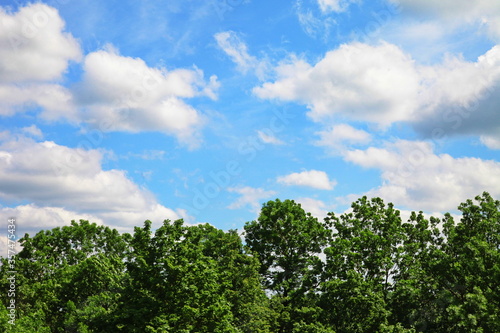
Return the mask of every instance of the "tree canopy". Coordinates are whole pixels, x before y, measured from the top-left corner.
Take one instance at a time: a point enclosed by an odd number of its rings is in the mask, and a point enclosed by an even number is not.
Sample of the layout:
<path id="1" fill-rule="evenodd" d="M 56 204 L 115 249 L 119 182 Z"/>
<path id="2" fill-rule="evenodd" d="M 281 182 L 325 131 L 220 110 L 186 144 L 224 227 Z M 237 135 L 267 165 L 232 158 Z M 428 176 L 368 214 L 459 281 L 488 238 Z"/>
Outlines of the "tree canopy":
<path id="1" fill-rule="evenodd" d="M 459 205 L 462 216 L 458 222 L 448 213 L 441 218 L 427 217 L 421 212 L 412 212 L 407 222 L 402 220 L 400 212 L 390 203 L 384 203 L 382 199 L 363 197 L 354 202 L 350 211 L 339 215 L 331 213 L 321 222 L 292 200 L 275 200 L 265 203 L 257 219 L 246 223 L 243 236 L 234 230 L 222 231 L 208 224 L 186 225 L 182 220 L 166 221 L 156 230 L 149 220 L 129 234 L 83 220 L 64 227 L 41 231 L 33 236 L 27 234 L 19 240 L 23 248 L 15 257 L 16 274 L 10 271 L 7 258 L 2 258 L 0 295 L 4 305 L 0 310 L 0 330 L 6 332 L 184 332 L 258 333 L 293 332 L 317 333 L 352 332 L 500 332 L 500 203 L 486 192 Z M 15 274 L 16 292 L 15 324 L 9 321 L 9 289 L 11 274 Z"/>

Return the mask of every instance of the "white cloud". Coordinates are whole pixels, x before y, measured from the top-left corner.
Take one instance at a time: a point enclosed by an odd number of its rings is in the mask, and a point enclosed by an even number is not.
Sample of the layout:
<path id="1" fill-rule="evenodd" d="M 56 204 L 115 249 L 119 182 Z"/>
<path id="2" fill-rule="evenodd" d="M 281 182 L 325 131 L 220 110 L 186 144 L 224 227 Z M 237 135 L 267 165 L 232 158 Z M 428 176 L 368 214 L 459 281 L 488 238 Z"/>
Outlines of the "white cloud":
<path id="1" fill-rule="evenodd" d="M 125 131 L 129 132 L 152 131 L 158 131 L 174 135 L 182 142 L 192 147 L 196 147 L 200 143 L 199 130 L 204 123 L 202 114 L 182 100 L 198 96 L 207 96 L 211 98 L 216 98 L 216 91 L 219 85 L 215 76 L 211 77 L 209 82 L 205 81 L 201 69 L 179 69 L 168 71 L 162 68 L 151 68 L 141 59 L 122 56 L 109 46 L 107 49 L 91 53 L 86 56 L 84 63 L 84 79 L 75 90 L 76 102 L 81 108 L 80 116 L 81 120 L 107 131 Z"/>
<path id="2" fill-rule="evenodd" d="M 226 189 L 230 192 L 237 193 L 241 195 L 237 200 L 230 204 L 227 208 L 232 209 L 238 209 L 246 206 L 250 206 L 251 210 L 256 213 L 260 211 L 262 201 L 271 197 L 277 193 L 275 191 L 265 190 L 261 188 L 253 188 L 248 186 L 246 187 L 234 187 Z"/>
<path id="3" fill-rule="evenodd" d="M 69 88 L 59 85 L 56 81 L 62 79 L 70 61 L 80 61 L 82 57 L 80 47 L 76 39 L 64 31 L 64 22 L 55 9 L 43 4 L 32 4 L 21 8 L 17 13 L 11 14 L 0 7 L 0 20 L 5 28 L 0 30 L 0 45 L 5 45 L 0 50 L 0 115 L 9 116 L 25 111 L 40 108 L 39 117 L 50 122 L 64 119 L 74 124 L 88 124 L 102 131 L 123 131 L 130 132 L 157 131 L 174 136 L 182 143 L 191 148 L 197 147 L 201 140 L 201 129 L 205 122 L 203 115 L 184 100 L 194 97 L 205 96 L 216 100 L 219 84 L 215 75 L 206 80 L 202 71 L 197 68 L 168 70 L 150 67 L 141 59 L 122 56 L 109 45 L 103 50 L 90 53 L 85 56 L 83 64 L 83 81 Z"/>
<path id="4" fill-rule="evenodd" d="M 0 208 L 0 219 L 5 220 L 11 217 L 15 217 L 17 224 L 17 229 L 22 232 L 27 232 L 32 233 L 44 229 L 48 229 L 65 226 L 70 224 L 71 220 L 78 220 L 82 219 L 99 224 L 103 224 L 103 221 L 99 218 L 90 214 L 75 212 L 77 211 L 69 211 L 60 207 L 40 207 L 34 204 L 27 204 L 14 207 L 6 207 Z M 20 233 L 17 234 L 20 238 Z"/>
<path id="5" fill-rule="evenodd" d="M 324 171 L 312 170 L 297 173 L 293 173 L 285 176 L 278 177 L 276 182 L 289 186 L 293 185 L 309 187 L 317 189 L 325 190 L 329 190 L 333 189 L 336 184 L 336 180 L 330 180 L 327 174 Z"/>
<path id="6" fill-rule="evenodd" d="M 447 154 L 435 155 L 432 144 L 425 142 L 415 142 L 400 140 L 383 148 L 372 147 L 365 150 L 353 150 L 345 153 L 345 160 L 364 167 L 377 169 L 381 170 L 382 185 L 367 192 L 367 196 L 379 196 L 397 206 L 403 206 L 411 210 L 436 211 L 446 211 L 455 210 L 458 204 L 487 190 L 493 196 L 500 196 L 500 163 L 496 161 L 465 157 L 461 158 L 455 158 Z"/>
<path id="7" fill-rule="evenodd" d="M 18 241 L 26 232 L 32 236 L 41 230 L 51 229 L 57 227 L 61 227 L 69 225 L 72 219 L 77 221 L 82 219 L 102 225 L 102 220 L 92 215 L 79 213 L 72 211 L 68 211 L 59 207 L 39 207 L 33 204 L 28 204 L 15 207 L 0 207 L 0 221 L 6 221 L 11 218 L 15 218 L 15 234 Z M 0 236 L 0 253 L 6 254 L 8 241 L 5 234 Z M 22 249 L 17 242 L 15 250 L 18 252 Z"/>
<path id="8" fill-rule="evenodd" d="M 322 201 L 317 199 L 309 198 L 302 197 L 295 200 L 296 202 L 300 203 L 302 208 L 307 212 L 311 213 L 311 215 L 317 218 L 321 221 L 326 217 L 328 212 L 326 204 Z"/>
<path id="9" fill-rule="evenodd" d="M 494 150 L 500 150 L 500 137 L 490 136 L 481 136 L 480 139 L 483 144 L 487 147 Z"/>
<path id="10" fill-rule="evenodd" d="M 329 12 L 341 12 L 345 11 L 350 4 L 353 3 L 357 2 L 357 0 L 318 0 L 318 4 L 322 12 L 326 13 Z"/>
<path id="11" fill-rule="evenodd" d="M 384 128 L 393 123 L 402 121 L 412 123 L 416 130 L 428 137 L 434 136 L 436 131 L 445 132 L 447 136 L 459 134 L 491 135 L 500 131 L 500 120 L 496 107 L 500 101 L 500 46 L 496 46 L 478 58 L 476 62 L 466 61 L 462 58 L 449 56 L 440 64 L 429 66 L 418 65 L 397 46 L 385 43 L 374 46 L 355 42 L 351 44 L 341 45 L 338 49 L 328 52 L 325 57 L 313 66 L 304 61 L 293 57 L 275 68 L 277 79 L 254 88 L 254 92 L 258 97 L 266 99 L 276 99 L 306 104 L 310 110 L 308 114 L 314 121 L 321 122 L 331 119 L 349 119 L 372 122 Z"/>
<path id="12" fill-rule="evenodd" d="M 54 120 L 54 112 L 57 119 L 61 113 L 68 119 L 72 119 L 71 95 L 66 89 L 54 82 L 61 79 L 67 68 L 70 61 L 80 61 L 82 55 L 78 42 L 71 34 L 64 32 L 64 22 L 55 9 L 44 4 L 39 3 L 28 5 L 19 9 L 17 13 L 10 13 L 0 6 L 0 21 L 2 25 L 0 32 L 0 62 L 0 115 L 9 116 L 37 106 L 42 107 L 41 117 L 47 120 Z"/>
<path id="13" fill-rule="evenodd" d="M 476 26 L 476 29 L 485 31 L 490 37 L 496 41 L 500 41 L 500 2 L 493 0 L 467 1 L 468 0 L 445 0 L 441 1 L 423 0 L 389 0 L 402 10 L 402 12 L 419 20 L 432 20 L 445 22 L 450 32 L 465 25 Z"/>
<path id="14" fill-rule="evenodd" d="M 260 131 L 257 131 L 259 137 L 264 143 L 278 145 L 283 145 L 284 143 L 283 141 L 277 138 L 271 133 L 267 133 L 259 130 Z"/>
<path id="15" fill-rule="evenodd" d="M 60 79 L 62 74 L 66 71 L 69 61 L 78 61 L 81 57 L 81 52 L 78 42 L 69 34 L 64 32 L 65 23 L 59 15 L 56 9 L 41 3 L 34 3 L 21 8 L 15 13 L 10 13 L 0 6 L 0 22 L 2 22 L 2 29 L 0 29 L 0 68 L 0 82 L 7 83 L 14 82 L 43 81 Z"/>
<path id="16" fill-rule="evenodd" d="M 238 69 L 244 73 L 249 72 L 247 71 L 256 67 L 257 63 L 257 59 L 249 54 L 248 51 L 247 45 L 243 42 L 240 39 L 234 32 L 230 31 L 224 31 L 226 32 L 221 32 L 214 35 L 219 47 L 225 52 L 238 67 Z"/>
<path id="17" fill-rule="evenodd" d="M 31 126 L 25 127 L 24 127 L 21 129 L 23 133 L 27 133 L 26 134 L 39 139 L 43 137 L 43 133 L 42 132 L 36 125 L 32 124 Z"/>
<path id="18" fill-rule="evenodd" d="M 19 206 L 15 208 L 19 214 L 30 209 L 33 213 L 37 213 L 43 223 L 51 225 L 52 221 L 59 221 L 67 218 L 75 212 L 80 216 L 91 216 L 96 219 L 114 227 L 128 228 L 142 224 L 144 220 L 149 219 L 157 223 L 167 218 L 172 219 L 180 218 L 183 214 L 161 205 L 150 192 L 131 181 L 123 170 L 103 170 L 101 165 L 103 156 L 101 151 L 65 147 L 49 141 L 39 142 L 21 136 L 17 140 L 3 142 L 0 147 L 0 198 L 5 202 L 32 202 L 30 206 Z M 56 214 L 62 218 L 50 218 Z"/>
<path id="19" fill-rule="evenodd" d="M 231 59 L 237 66 L 239 71 L 245 74 L 252 70 L 261 80 L 266 76 L 268 69 L 268 65 L 266 61 L 260 60 L 248 53 L 248 47 L 238 36 L 234 31 L 224 31 L 214 35 L 215 40 L 217 41 L 218 45 Z"/>
<path id="20" fill-rule="evenodd" d="M 332 27 L 334 27 L 337 23 L 334 18 L 324 15 L 331 12 L 327 7 L 322 13 L 323 15 L 317 15 L 316 12 L 311 9 L 310 6 L 304 6 L 302 1 L 298 0 L 296 3 L 296 8 L 298 20 L 304 32 L 309 36 L 313 38 L 319 38 L 326 42 L 327 42 L 330 36 L 330 32 Z"/>
<path id="21" fill-rule="evenodd" d="M 76 110 L 73 104 L 73 97 L 70 91 L 64 87 L 56 84 L 38 84 L 8 85 L 0 85 L 0 114 L 6 116 L 11 116 L 16 113 L 21 112 L 39 105 L 42 109 L 40 117 L 46 120 L 51 121 L 64 118 L 73 122 L 76 120 Z"/>
<path id="22" fill-rule="evenodd" d="M 308 114 L 314 121 L 321 121 L 325 118 L 335 115 L 345 116 L 357 120 L 366 120 L 386 126 L 395 121 L 407 120 L 412 119 L 416 104 L 419 87 L 419 76 L 410 57 L 403 52 L 396 46 L 385 43 L 375 46 L 358 43 L 341 45 L 338 49 L 328 52 L 323 59 L 313 66 L 300 59 L 292 58 L 288 63 L 283 63 L 276 68 L 277 79 L 274 83 L 268 82 L 259 87 L 254 88 L 254 92 L 258 97 L 268 99 L 279 99 L 287 101 L 294 101 L 306 104 L 310 110 Z"/>
<path id="23" fill-rule="evenodd" d="M 366 131 L 357 129 L 349 125 L 345 124 L 341 124 L 330 127 L 328 130 L 316 132 L 315 134 L 319 135 L 320 139 L 316 143 L 316 145 L 329 147 L 336 150 L 341 150 L 345 149 L 344 145 L 362 144 L 366 144 L 370 142 L 372 138 L 370 134 Z"/>

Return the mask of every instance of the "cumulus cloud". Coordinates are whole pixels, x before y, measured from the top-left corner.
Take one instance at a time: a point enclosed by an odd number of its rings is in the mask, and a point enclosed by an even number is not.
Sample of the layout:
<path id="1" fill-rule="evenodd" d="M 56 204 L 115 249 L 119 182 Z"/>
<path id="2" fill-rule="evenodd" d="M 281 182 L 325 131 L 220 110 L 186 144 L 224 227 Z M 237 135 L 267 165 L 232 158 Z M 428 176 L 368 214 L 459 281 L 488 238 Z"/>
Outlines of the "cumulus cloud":
<path id="1" fill-rule="evenodd" d="M 82 219 L 94 222 L 98 224 L 102 224 L 102 220 L 92 215 L 79 213 L 72 211 L 68 211 L 59 207 L 39 207 L 33 204 L 26 205 L 20 205 L 16 207 L 0 207 L 0 221 L 6 221 L 11 218 L 15 218 L 15 233 L 17 237 L 17 240 L 22 237 L 27 233 L 32 236 L 41 230 L 50 229 L 57 227 L 62 227 L 70 224 L 71 220 L 78 220 Z M 0 236 L 0 253 L 6 253 L 8 241 L 5 234 Z M 16 250 L 21 251 L 19 244 L 17 244 Z"/>
<path id="2" fill-rule="evenodd" d="M 75 87 L 76 102 L 81 108 L 80 114 L 81 120 L 108 131 L 125 131 L 129 132 L 152 131 L 159 131 L 174 135 L 182 142 L 192 147 L 196 147 L 199 142 L 198 131 L 203 124 L 203 115 L 182 99 L 200 96 L 206 96 L 215 99 L 217 89 L 219 85 L 214 75 L 206 82 L 202 71 L 196 68 L 192 69 L 179 69 L 168 71 L 166 69 L 149 67 L 142 59 L 122 56 L 111 47 L 91 53 L 86 56 L 83 67 L 84 71 L 84 80 Z"/>
<path id="3" fill-rule="evenodd" d="M 131 132 L 156 131 L 175 136 L 182 143 L 191 148 L 197 147 L 201 140 L 201 129 L 204 123 L 204 115 L 185 101 L 193 97 L 206 96 L 216 100 L 219 84 L 215 75 L 205 80 L 203 71 L 197 68 L 168 70 L 149 66 L 141 59 L 122 56 L 110 45 L 104 49 L 82 56 L 79 44 L 71 34 L 64 32 L 65 23 L 55 8 L 42 4 L 29 4 L 15 13 L 7 12 L 4 8 L 0 8 L 0 21 L 4 25 L 0 32 L 0 53 L 0 115 L 9 116 L 29 110 L 40 109 L 39 117 L 50 122 L 63 119 L 74 124 L 87 124 L 102 131 L 120 131 Z M 70 61 L 80 61 L 83 59 L 83 81 L 69 87 L 64 87 L 56 82 L 62 79 L 67 70 Z"/>
<path id="4" fill-rule="evenodd" d="M 14 207 L 6 207 L 0 208 L 0 218 L 5 220 L 11 217 L 15 217 L 18 229 L 22 232 L 27 232 L 31 234 L 43 229 L 48 229 L 65 226 L 70 224 L 71 220 L 75 220 L 77 221 L 81 219 L 88 220 L 99 224 L 103 224 L 102 220 L 96 216 L 89 214 L 70 211 L 60 207 L 40 207 L 34 204 L 27 204 Z M 21 236 L 19 232 L 17 236 Z"/>
<path id="5" fill-rule="evenodd" d="M 128 228 L 142 224 L 144 220 L 149 219 L 157 223 L 165 219 L 176 219 L 183 216 L 183 212 L 170 209 L 159 204 L 152 193 L 140 187 L 130 180 L 123 170 L 102 170 L 103 152 L 98 150 L 87 150 L 62 146 L 50 141 L 37 142 L 30 138 L 20 137 L 14 140 L 2 142 L 0 146 L 0 199 L 4 202 L 14 204 L 25 202 L 32 202 L 27 206 L 18 206 L 14 208 L 21 215 L 28 211 L 39 217 L 39 224 L 52 226 L 52 223 L 58 223 L 76 213 L 72 219 L 78 219 L 78 216 L 89 216 L 114 227 Z"/>
<path id="6" fill-rule="evenodd" d="M 442 132 L 441 136 L 457 134 L 490 135 L 500 132 L 500 119 L 497 106 L 500 101 L 500 46 L 495 46 L 479 58 L 474 63 L 455 57 L 448 57 L 442 65 L 425 67 L 421 69 L 423 86 L 419 111 L 420 116 L 414 121 L 415 128 L 427 137 L 437 136 Z"/>
<path id="7" fill-rule="evenodd" d="M 76 111 L 73 104 L 73 97 L 70 91 L 66 88 L 57 84 L 36 84 L 29 83 L 20 85 L 0 85 L 0 115 L 7 116 L 11 116 L 16 113 L 25 111 L 38 106 L 41 107 L 40 117 L 45 120 L 52 121 L 64 118 L 73 122 L 77 120 Z"/>
<path id="8" fill-rule="evenodd" d="M 261 98 L 296 102 L 304 104 L 309 108 L 308 114 L 313 120 L 323 123 L 329 119 L 347 119 L 372 122 L 384 129 L 393 123 L 402 121 L 411 123 L 417 131 L 427 137 L 434 137 L 438 131 L 442 136 L 459 134 L 490 135 L 500 132 L 500 119 L 497 106 L 500 100 L 500 46 L 496 46 L 478 58 L 476 62 L 467 61 L 459 57 L 447 57 L 442 63 L 431 66 L 417 65 L 412 58 L 395 45 L 383 43 L 374 46 L 355 42 L 342 45 L 337 49 L 329 52 L 316 65 L 311 65 L 304 60 L 293 57 L 275 68 L 277 79 L 254 88 L 254 93 Z"/>
<path id="9" fill-rule="evenodd" d="M 227 208 L 232 209 L 238 209 L 247 206 L 249 206 L 252 212 L 258 213 L 260 211 L 261 205 L 262 200 L 267 199 L 271 197 L 277 192 L 269 190 L 265 190 L 261 188 L 255 188 L 246 186 L 248 187 L 233 187 L 226 189 L 230 192 L 236 193 L 240 195 L 240 196 L 237 200 L 230 204 Z"/>
<path id="10" fill-rule="evenodd" d="M 71 34 L 64 32 L 65 24 L 56 9 L 40 3 L 28 5 L 19 9 L 17 13 L 12 13 L 0 6 L 0 21 L 2 25 L 0 32 L 0 83 L 0 115 L 11 116 L 18 112 L 22 112 L 28 109 L 40 106 L 42 110 L 41 117 L 45 119 L 53 119 L 53 113 L 64 114 L 66 118 L 71 118 L 71 95 L 67 89 L 56 83 L 65 74 L 70 61 L 80 61 L 82 57 L 80 47 L 77 41 Z"/>
<path id="11" fill-rule="evenodd" d="M 41 3 L 36 3 L 21 8 L 15 13 L 8 12 L 5 8 L 0 7 L 0 22 L 2 22 L 2 29 L 0 29 L 0 74 L 0 82 L 5 83 L 57 80 L 61 78 L 62 74 L 66 71 L 69 61 L 78 61 L 81 57 L 81 51 L 78 43 L 73 36 L 64 32 L 65 23 L 59 15 L 56 9 Z"/>
<path id="12" fill-rule="evenodd" d="M 332 190 L 336 184 L 336 180 L 330 180 L 327 174 L 324 171 L 312 170 L 296 173 L 292 173 L 288 175 L 279 177 L 277 178 L 277 182 L 288 186 L 300 186 L 309 187 L 322 190 Z"/>
<path id="13" fill-rule="evenodd" d="M 419 83 L 418 74 L 410 57 L 394 45 L 383 43 L 377 46 L 372 46 L 360 43 L 343 44 L 338 49 L 328 52 L 323 59 L 313 66 L 303 60 L 293 57 L 276 68 L 277 78 L 276 82 L 266 82 L 262 86 L 254 88 L 254 92 L 258 97 L 266 99 L 276 99 L 299 102 L 307 105 L 310 110 L 308 114 L 314 121 L 321 121 L 326 118 L 336 115 L 346 116 L 356 120 L 368 120 L 385 126 L 395 121 L 408 120 L 412 118 L 418 93 Z"/>
<path id="14" fill-rule="evenodd" d="M 500 162 L 469 157 L 455 158 L 447 154 L 438 155 L 434 153 L 432 144 L 427 142 L 399 140 L 382 148 L 371 147 L 365 150 L 353 150 L 346 153 L 343 159 L 366 168 L 374 168 L 381 171 L 382 185 L 367 192 L 367 196 L 379 196 L 399 207 L 405 207 L 412 210 L 437 211 L 446 211 L 455 210 L 457 205 L 465 200 L 483 192 L 487 191 L 494 196 L 500 196 Z"/>

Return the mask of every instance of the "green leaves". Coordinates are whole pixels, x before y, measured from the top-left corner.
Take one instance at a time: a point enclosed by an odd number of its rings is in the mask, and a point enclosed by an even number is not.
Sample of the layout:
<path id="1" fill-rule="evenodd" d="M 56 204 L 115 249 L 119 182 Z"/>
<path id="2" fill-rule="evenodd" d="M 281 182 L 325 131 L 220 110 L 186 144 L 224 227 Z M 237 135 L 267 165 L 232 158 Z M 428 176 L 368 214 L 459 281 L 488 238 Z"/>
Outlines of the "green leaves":
<path id="1" fill-rule="evenodd" d="M 257 221 L 248 222 L 245 226 L 245 241 L 251 251 L 257 255 L 261 263 L 260 271 L 264 278 L 265 287 L 286 297 L 293 291 L 303 287 L 304 277 L 311 270 L 311 266 L 317 263 L 317 254 L 321 253 L 323 247 L 327 241 L 329 232 L 323 224 L 302 209 L 300 205 L 290 200 L 281 201 L 277 200 L 265 203 Z"/>
<path id="2" fill-rule="evenodd" d="M 69 226 L 40 232 L 34 236 L 25 235 L 21 241 L 23 249 L 16 257 L 16 327 L 8 324 L 6 308 L 0 309 L 0 332 L 232 332 L 236 333 L 305 332 L 315 333 L 356 332 L 408 333 L 427 332 L 500 332 L 500 202 L 484 193 L 459 205 L 463 217 L 456 222 L 449 213 L 440 219 L 413 212 L 408 221 L 401 221 L 399 211 L 379 198 L 361 198 L 352 204 L 352 211 L 338 216 L 331 212 L 323 223 L 313 217 L 293 201 L 270 201 L 264 205 L 258 219 L 245 224 L 245 245 L 236 231 L 222 231 L 208 224 L 189 226 L 181 221 L 166 221 L 154 231 L 149 220 L 130 235 L 85 221 L 74 222 Z M 6 306 L 8 284 L 6 259 L 2 259 L 0 270 L 0 296 Z"/>
<path id="3" fill-rule="evenodd" d="M 266 304 L 264 293 L 260 288 L 258 270 L 258 263 L 256 259 L 246 254 L 238 234 L 232 231 L 225 233 L 209 225 L 185 226 L 181 220 L 172 223 L 167 221 L 151 236 L 150 225 L 147 221 L 143 229 L 137 228 L 132 241 L 127 267 L 130 277 L 130 283 L 124 292 L 121 303 L 126 309 L 120 322 L 127 330 L 141 332 L 146 329 L 152 332 L 160 331 L 191 332 L 248 332 L 252 330 L 265 332 L 266 323 L 261 319 L 266 316 L 260 308 Z M 139 303 L 140 307 L 132 306 Z"/>

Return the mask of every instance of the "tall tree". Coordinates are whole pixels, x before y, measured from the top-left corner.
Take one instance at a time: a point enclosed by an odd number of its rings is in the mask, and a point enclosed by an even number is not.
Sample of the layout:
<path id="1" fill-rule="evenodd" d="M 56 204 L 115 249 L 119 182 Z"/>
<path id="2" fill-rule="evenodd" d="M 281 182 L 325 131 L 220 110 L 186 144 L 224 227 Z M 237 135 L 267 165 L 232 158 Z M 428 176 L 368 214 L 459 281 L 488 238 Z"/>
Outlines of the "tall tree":
<path id="1" fill-rule="evenodd" d="M 305 313 L 310 317 L 311 307 L 314 316 L 315 309 L 311 303 L 315 293 L 308 294 L 317 287 L 319 273 L 318 268 L 322 265 L 319 255 L 326 244 L 330 232 L 325 226 L 309 213 L 305 212 L 300 205 L 292 200 L 281 201 L 278 199 L 264 204 L 257 220 L 245 223 L 245 241 L 252 252 L 256 254 L 261 263 L 260 270 L 265 288 L 275 297 L 273 303 L 276 310 L 280 313 L 276 330 L 280 332 L 291 332 L 295 321 L 299 323 Z M 300 309 L 306 307 L 310 311 L 304 311 Z"/>
<path id="2" fill-rule="evenodd" d="M 343 214 L 338 218 L 334 213 L 330 213 L 326 220 L 335 230 L 330 246 L 325 250 L 326 256 L 326 264 L 323 277 L 322 289 L 322 305 L 325 310 L 327 323 L 328 321 L 337 332 L 374 332 L 380 330 L 381 326 L 387 324 L 390 313 L 387 307 L 388 299 L 392 290 L 392 279 L 397 271 L 397 264 L 399 256 L 399 247 L 403 238 L 403 231 L 399 211 L 395 209 L 392 204 L 385 205 L 382 199 L 376 198 L 369 200 L 365 196 L 352 204 L 352 212 Z"/>
<path id="3" fill-rule="evenodd" d="M 444 231 L 447 241 L 444 247 L 445 257 L 443 262 L 446 269 L 442 269 L 438 280 L 440 295 L 439 301 L 444 314 L 436 319 L 441 330 L 448 332 L 495 332 L 500 331 L 500 293 L 498 288 L 500 279 L 500 201 L 494 199 L 486 192 L 472 200 L 467 200 L 458 207 L 462 214 L 460 222 L 456 224 L 451 219 L 445 226 Z"/>

